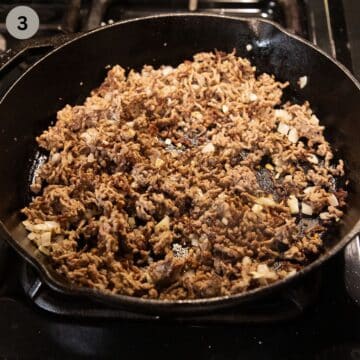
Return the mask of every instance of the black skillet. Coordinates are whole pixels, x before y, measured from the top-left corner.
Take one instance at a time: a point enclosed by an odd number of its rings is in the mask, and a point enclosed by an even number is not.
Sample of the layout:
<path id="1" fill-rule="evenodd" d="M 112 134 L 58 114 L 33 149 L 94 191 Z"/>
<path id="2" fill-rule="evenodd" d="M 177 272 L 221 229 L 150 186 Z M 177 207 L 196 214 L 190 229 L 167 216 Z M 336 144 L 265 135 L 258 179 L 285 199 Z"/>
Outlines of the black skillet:
<path id="1" fill-rule="evenodd" d="M 178 14 L 150 17 L 120 22 L 82 34 L 77 34 L 71 40 L 58 38 L 45 44 L 35 43 L 35 47 L 56 47 L 43 57 L 12 85 L 0 102 L 0 217 L 1 221 L 0 234 L 28 261 L 37 269 L 46 283 L 55 290 L 70 295 L 79 295 L 98 300 L 110 305 L 141 312 L 162 313 L 180 313 L 208 311 L 222 308 L 261 298 L 286 286 L 290 286 L 340 251 L 360 230 L 360 142 L 358 136 L 360 132 L 360 86 L 345 68 L 313 45 L 288 33 L 272 22 L 255 19 L 243 19 L 201 14 Z M 322 123 L 327 126 L 327 137 L 345 160 L 351 185 L 348 211 L 338 229 L 326 242 L 326 251 L 321 257 L 295 275 L 272 285 L 231 296 L 195 300 L 171 301 L 147 300 L 119 295 L 107 295 L 88 289 L 74 287 L 68 284 L 53 271 L 47 260 L 27 239 L 19 210 L 30 200 L 29 185 L 34 167 L 39 160 L 35 138 L 54 121 L 56 112 L 66 104 L 80 104 L 92 89 L 98 86 L 104 78 L 107 65 L 120 64 L 124 67 L 139 69 L 145 64 L 159 65 L 164 64 L 176 65 L 186 59 L 190 59 L 195 52 L 217 49 L 231 52 L 235 47 L 239 56 L 249 57 L 259 72 L 273 73 L 281 81 L 290 80 L 291 86 L 285 97 L 298 101 L 308 99 Z M 299 77 L 308 75 L 308 85 L 301 90 L 297 84 Z M 7 65 L 17 58 L 18 52 L 8 58 Z M 245 50 L 247 43 L 252 45 L 252 51 Z"/>

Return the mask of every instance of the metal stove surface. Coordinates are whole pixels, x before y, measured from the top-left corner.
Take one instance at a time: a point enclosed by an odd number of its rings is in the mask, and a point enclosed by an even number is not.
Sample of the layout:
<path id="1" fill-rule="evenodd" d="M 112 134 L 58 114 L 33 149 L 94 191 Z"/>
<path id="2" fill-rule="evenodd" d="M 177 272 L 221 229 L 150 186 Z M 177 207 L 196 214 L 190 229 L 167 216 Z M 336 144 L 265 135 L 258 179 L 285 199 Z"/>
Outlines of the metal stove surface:
<path id="1" fill-rule="evenodd" d="M 10 249 L 0 240 L 0 358 L 69 358 L 82 356 L 103 358 L 114 357 L 181 357 L 202 358 L 206 356 L 212 359 L 236 358 L 255 359 L 360 359 L 360 309 L 350 298 L 345 288 L 343 254 L 338 256 L 325 266 L 321 273 L 309 279 L 308 283 L 291 292 L 258 304 L 200 317 L 171 319 L 145 316 L 103 307 L 78 298 L 62 298 L 44 286 L 33 271 Z M 327 1 L 320 0 L 302 1 L 292 0 L 266 1 L 260 0 L 210 1 L 144 1 L 73 0 L 69 1 L 28 1 L 29 5 L 37 9 L 42 23 L 38 36 L 51 36 L 63 32 L 70 32 L 89 29 L 107 22 L 162 12 L 196 10 L 242 16 L 258 16 L 274 20 L 296 33 L 308 38 L 341 61 L 359 75 L 359 34 L 355 25 L 356 13 L 360 16 L 360 3 L 339 0 Z M 20 2 L 16 1 L 0 3 L 0 33 L 9 48 L 17 44 L 6 33 L 3 22 L 8 10 Z M 28 58 L 7 76 L 8 83 L 16 79 L 27 65 L 36 59 L 36 55 L 32 58 Z M 0 78 L 0 88 L 8 86 Z"/>

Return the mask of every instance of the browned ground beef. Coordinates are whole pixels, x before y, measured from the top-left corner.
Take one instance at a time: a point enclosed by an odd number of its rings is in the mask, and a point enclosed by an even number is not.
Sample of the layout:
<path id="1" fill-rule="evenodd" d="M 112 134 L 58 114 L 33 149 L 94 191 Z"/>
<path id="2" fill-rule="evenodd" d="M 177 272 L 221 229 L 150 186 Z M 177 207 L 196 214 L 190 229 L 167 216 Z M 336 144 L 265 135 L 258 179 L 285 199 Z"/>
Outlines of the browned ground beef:
<path id="1" fill-rule="evenodd" d="M 346 191 L 336 188 L 335 179 L 344 176 L 343 161 L 333 161 L 333 153 L 323 135 L 323 128 L 307 103 L 300 105 L 281 103 L 282 89 L 288 85 L 277 81 L 269 74 L 255 75 L 255 69 L 248 60 L 227 53 L 197 53 L 192 61 L 186 61 L 175 68 L 144 66 L 141 72 L 132 71 L 127 75 L 122 67 L 114 65 L 100 87 L 92 92 L 83 105 L 67 106 L 58 113 L 57 122 L 36 139 L 39 145 L 50 152 L 48 160 L 37 172 L 31 188 L 36 195 L 24 212 L 28 220 L 23 223 L 30 232 L 29 236 L 51 260 L 57 271 L 74 284 L 110 292 L 146 298 L 173 299 L 200 298 L 234 294 L 271 283 L 295 273 L 319 255 L 323 246 L 321 236 L 331 222 L 338 221 L 343 214 L 340 209 L 345 205 Z"/>

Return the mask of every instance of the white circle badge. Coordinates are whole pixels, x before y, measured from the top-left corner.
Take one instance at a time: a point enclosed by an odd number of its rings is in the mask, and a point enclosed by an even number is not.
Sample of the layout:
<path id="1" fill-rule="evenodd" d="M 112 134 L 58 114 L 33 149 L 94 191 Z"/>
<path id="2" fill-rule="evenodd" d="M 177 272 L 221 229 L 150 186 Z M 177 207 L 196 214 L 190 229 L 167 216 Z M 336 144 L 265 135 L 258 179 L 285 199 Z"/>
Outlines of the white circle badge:
<path id="1" fill-rule="evenodd" d="M 6 18 L 6 27 L 8 31 L 13 37 L 21 40 L 31 38 L 38 31 L 40 22 L 37 14 L 31 7 L 25 6 L 17 6 L 10 10 Z"/>

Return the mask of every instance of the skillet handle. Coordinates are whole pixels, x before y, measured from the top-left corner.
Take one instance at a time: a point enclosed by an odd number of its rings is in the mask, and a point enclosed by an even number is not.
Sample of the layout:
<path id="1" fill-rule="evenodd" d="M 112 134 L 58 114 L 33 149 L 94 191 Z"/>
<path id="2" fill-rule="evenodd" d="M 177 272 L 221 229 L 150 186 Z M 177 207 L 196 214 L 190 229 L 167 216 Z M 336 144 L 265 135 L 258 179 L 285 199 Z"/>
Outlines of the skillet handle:
<path id="1" fill-rule="evenodd" d="M 344 254 L 345 258 L 345 283 L 347 291 L 350 296 L 354 301 L 358 305 L 360 305 L 360 233 L 354 237 L 354 239 L 346 246 Z"/>
<path id="2" fill-rule="evenodd" d="M 43 49 L 49 51 L 77 37 L 78 33 L 73 34 L 65 34 L 57 35 L 52 37 L 36 39 L 33 39 L 21 42 L 20 45 L 12 49 L 8 49 L 7 51 L 0 55 L 0 75 L 19 63 L 22 59 L 32 51 L 39 49 Z"/>

